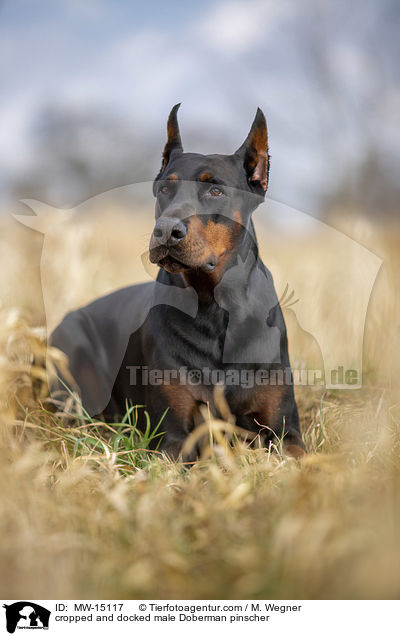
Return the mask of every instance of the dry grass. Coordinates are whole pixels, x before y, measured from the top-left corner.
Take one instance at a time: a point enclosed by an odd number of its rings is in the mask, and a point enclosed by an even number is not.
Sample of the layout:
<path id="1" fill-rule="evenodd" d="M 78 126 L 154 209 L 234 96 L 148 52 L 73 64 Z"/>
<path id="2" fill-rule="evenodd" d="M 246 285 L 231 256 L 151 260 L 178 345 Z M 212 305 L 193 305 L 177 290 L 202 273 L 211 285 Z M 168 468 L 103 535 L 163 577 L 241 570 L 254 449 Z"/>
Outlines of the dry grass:
<path id="1" fill-rule="evenodd" d="M 215 432 L 209 455 L 189 470 L 145 449 L 149 440 L 135 432 L 132 410 L 124 425 L 132 434 L 128 444 L 118 425 L 106 429 L 84 417 L 72 428 L 69 413 L 46 411 L 43 326 L 45 319 L 38 268 L 40 238 L 25 227 L 6 223 L 2 238 L 6 265 L 0 290 L 4 305 L 0 334 L 1 425 L 0 452 L 0 533 L 1 596 L 10 598 L 398 598 L 400 591 L 400 447 L 398 294 L 399 282 L 398 228 L 376 230 L 363 240 L 385 260 L 369 307 L 364 348 L 368 382 L 361 391 L 338 392 L 298 391 L 298 397 L 304 434 L 310 453 L 300 462 L 286 457 L 280 451 L 268 453 L 239 442 L 232 448 L 221 442 L 215 422 L 204 421 Z M 100 239 L 93 237 L 84 226 L 70 228 L 61 243 L 68 246 L 71 268 L 58 266 L 60 245 L 46 247 L 55 264 L 45 282 L 45 303 L 52 307 L 50 321 L 56 322 L 66 309 L 139 277 L 132 265 L 132 236 L 145 246 L 151 218 L 138 229 L 137 220 L 116 214 L 98 221 Z M 305 237 L 289 244 L 286 256 L 294 261 L 307 246 Z M 340 294 L 339 288 L 330 290 L 333 308 Z M 59 291 L 60 271 L 66 295 Z"/>

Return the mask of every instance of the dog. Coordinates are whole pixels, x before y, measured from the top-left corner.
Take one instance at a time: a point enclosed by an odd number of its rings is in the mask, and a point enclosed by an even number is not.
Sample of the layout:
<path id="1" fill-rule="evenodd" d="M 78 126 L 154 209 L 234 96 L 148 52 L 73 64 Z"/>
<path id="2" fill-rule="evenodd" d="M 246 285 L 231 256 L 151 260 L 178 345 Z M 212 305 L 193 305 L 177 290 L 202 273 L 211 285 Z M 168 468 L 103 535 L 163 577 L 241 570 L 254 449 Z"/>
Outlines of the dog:
<path id="1" fill-rule="evenodd" d="M 182 446 L 197 423 L 200 405 L 208 404 L 214 416 L 221 416 L 215 395 L 215 384 L 222 384 L 224 398 L 238 426 L 259 436 L 265 447 L 281 437 L 289 453 L 297 457 L 304 452 L 290 366 L 285 323 L 270 273 L 260 258 L 251 214 L 264 199 L 268 187 L 270 162 L 266 119 L 259 108 L 247 137 L 237 151 L 230 155 L 204 155 L 183 151 L 177 115 L 180 103 L 170 111 L 161 168 L 154 181 L 155 223 L 149 246 L 149 260 L 160 268 L 156 281 L 135 285 L 119 290 L 67 315 L 51 335 L 50 343 L 67 354 L 71 374 L 78 386 L 84 408 L 91 414 L 113 421 L 124 416 L 127 403 L 145 406 L 153 426 L 161 421 L 162 440 L 159 449 L 174 459 L 182 458 Z"/>

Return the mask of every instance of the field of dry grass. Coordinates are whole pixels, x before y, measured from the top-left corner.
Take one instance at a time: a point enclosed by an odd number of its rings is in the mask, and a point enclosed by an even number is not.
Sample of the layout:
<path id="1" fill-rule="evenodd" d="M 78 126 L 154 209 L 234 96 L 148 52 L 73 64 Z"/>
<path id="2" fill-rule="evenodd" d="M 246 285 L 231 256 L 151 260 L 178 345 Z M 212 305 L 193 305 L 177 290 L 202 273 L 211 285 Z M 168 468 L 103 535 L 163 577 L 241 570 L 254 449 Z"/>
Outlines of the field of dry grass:
<path id="1" fill-rule="evenodd" d="M 0 351 L 1 406 L 0 465 L 0 545 L 1 595 L 5 598 L 165 598 L 398 598 L 400 593 L 400 436 L 399 227 L 381 228 L 363 223 L 342 222 L 342 229 L 384 259 L 368 308 L 364 342 L 364 388 L 356 391 L 329 391 L 302 389 L 297 392 L 303 432 L 309 453 L 300 461 L 284 456 L 278 444 L 275 453 L 251 448 L 239 442 L 232 448 L 224 444 L 217 432 L 229 424 L 204 420 L 214 434 L 208 456 L 190 470 L 146 450 L 147 438 L 134 431 L 134 412 L 120 425 L 104 428 L 84 417 L 73 422 L 68 412 L 53 413 L 46 408 L 45 325 L 54 326 L 65 311 L 112 289 L 144 278 L 135 255 L 145 252 L 152 216 L 135 217 L 116 212 L 98 216 L 95 233 L 89 221 L 67 222 L 45 247 L 40 275 L 39 263 L 43 237 L 13 221 L 3 221 L 0 242 L 2 257 Z M 286 263 L 296 265 L 305 251 L 322 249 L 315 240 L 302 236 L 286 241 L 281 256 Z M 341 296 L 340 281 L 329 289 L 329 302 L 315 312 L 335 311 Z M 273 244 L 261 231 L 265 262 L 274 261 Z M 290 346 L 296 348 L 296 333 L 289 330 Z M 286 283 L 277 273 L 278 294 Z"/>

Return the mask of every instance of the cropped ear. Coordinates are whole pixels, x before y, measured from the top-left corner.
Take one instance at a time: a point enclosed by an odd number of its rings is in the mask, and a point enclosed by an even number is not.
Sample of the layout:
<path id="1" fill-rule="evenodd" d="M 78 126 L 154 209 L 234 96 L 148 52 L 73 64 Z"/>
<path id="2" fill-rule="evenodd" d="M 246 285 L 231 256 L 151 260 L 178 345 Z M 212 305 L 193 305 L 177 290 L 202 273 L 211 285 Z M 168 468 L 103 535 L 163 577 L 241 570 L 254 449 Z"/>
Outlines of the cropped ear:
<path id="1" fill-rule="evenodd" d="M 270 158 L 268 152 L 268 136 L 266 120 L 264 115 L 260 108 L 257 108 L 257 112 L 249 133 L 246 139 L 235 154 L 242 157 L 248 180 L 255 186 L 259 185 L 265 193 L 268 186 Z"/>
<path id="2" fill-rule="evenodd" d="M 172 109 L 169 115 L 167 126 L 167 142 L 164 148 L 163 154 L 163 158 L 162 162 L 161 171 L 163 171 L 168 163 L 171 153 L 176 150 L 182 152 L 183 150 L 180 134 L 178 121 L 177 117 L 177 113 L 181 104 L 177 103 Z"/>

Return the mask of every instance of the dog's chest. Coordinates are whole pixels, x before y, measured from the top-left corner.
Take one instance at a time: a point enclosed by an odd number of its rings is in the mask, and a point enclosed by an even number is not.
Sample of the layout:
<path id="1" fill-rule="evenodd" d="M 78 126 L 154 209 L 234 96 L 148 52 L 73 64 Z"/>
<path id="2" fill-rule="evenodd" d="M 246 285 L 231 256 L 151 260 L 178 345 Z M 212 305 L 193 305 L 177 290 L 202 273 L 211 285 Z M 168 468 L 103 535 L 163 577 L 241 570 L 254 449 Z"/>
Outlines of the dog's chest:
<path id="1" fill-rule="evenodd" d="M 199 373 L 222 368 L 223 362 L 224 347 L 228 322 L 228 314 L 216 304 L 206 310 L 200 307 L 195 317 L 190 317 L 172 309 L 168 310 L 168 319 L 163 321 L 160 325 L 164 336 L 155 340 L 157 352 L 156 358 L 162 361 L 164 368 L 175 369 L 187 368 L 194 379 L 199 377 Z"/>

